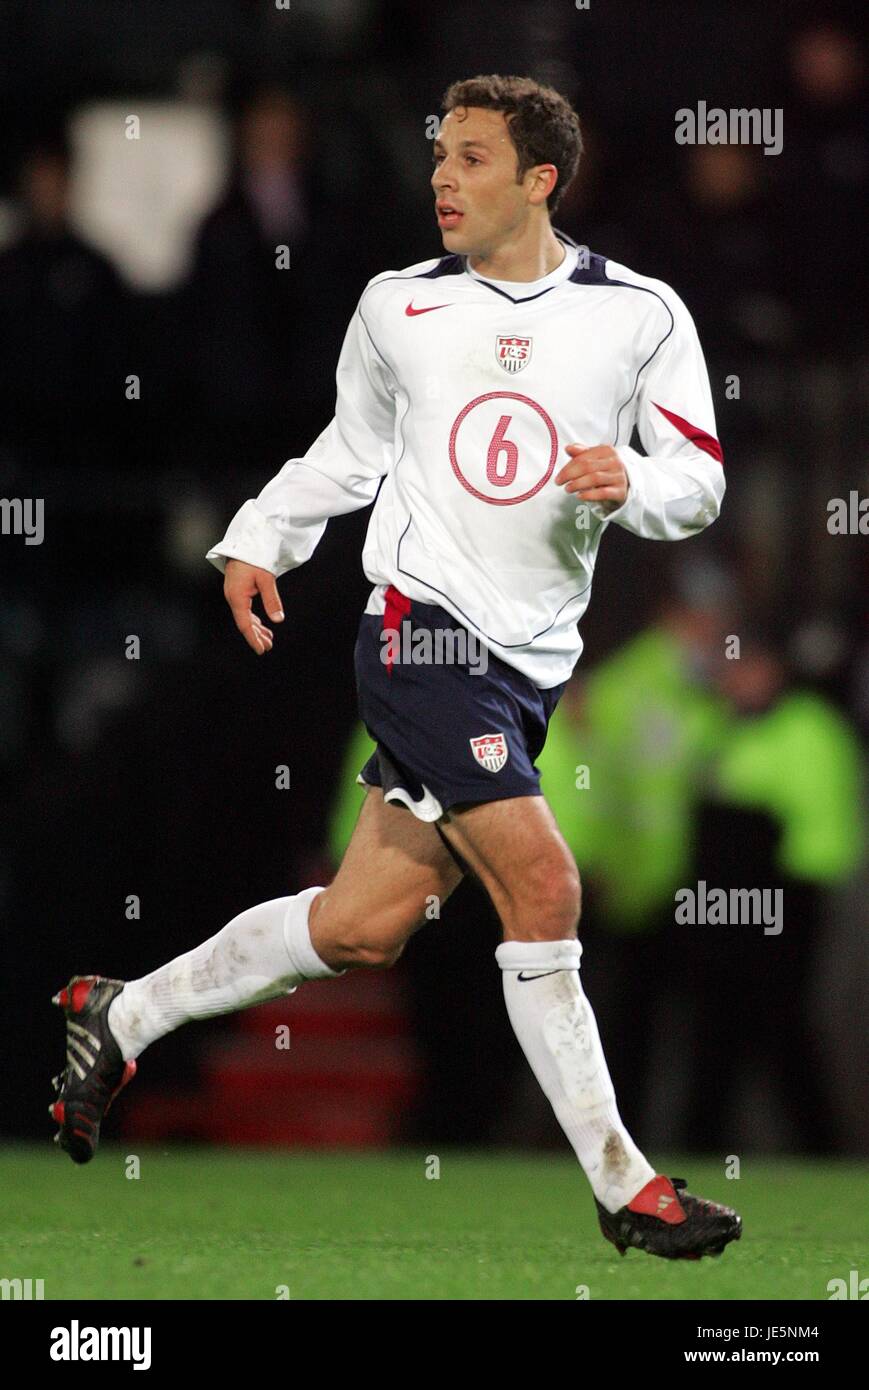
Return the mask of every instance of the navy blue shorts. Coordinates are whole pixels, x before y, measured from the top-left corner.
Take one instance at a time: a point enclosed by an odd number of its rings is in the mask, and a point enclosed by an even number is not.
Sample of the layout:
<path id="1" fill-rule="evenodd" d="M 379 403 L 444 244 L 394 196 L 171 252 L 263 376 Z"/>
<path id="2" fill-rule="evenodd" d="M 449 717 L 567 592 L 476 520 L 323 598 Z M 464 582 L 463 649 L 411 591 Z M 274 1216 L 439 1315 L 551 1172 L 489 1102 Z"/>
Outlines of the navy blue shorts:
<path id="1" fill-rule="evenodd" d="M 407 806 L 420 820 L 435 821 L 454 805 L 541 794 L 539 774 L 533 764 L 544 745 L 549 720 L 567 682 L 544 691 L 486 649 L 442 607 L 410 600 L 389 586 L 384 615 L 362 615 L 355 651 L 355 668 L 360 717 L 378 748 L 359 773 L 358 782 L 383 788 L 386 800 Z M 401 634 L 398 643 L 382 639 L 386 628 Z"/>

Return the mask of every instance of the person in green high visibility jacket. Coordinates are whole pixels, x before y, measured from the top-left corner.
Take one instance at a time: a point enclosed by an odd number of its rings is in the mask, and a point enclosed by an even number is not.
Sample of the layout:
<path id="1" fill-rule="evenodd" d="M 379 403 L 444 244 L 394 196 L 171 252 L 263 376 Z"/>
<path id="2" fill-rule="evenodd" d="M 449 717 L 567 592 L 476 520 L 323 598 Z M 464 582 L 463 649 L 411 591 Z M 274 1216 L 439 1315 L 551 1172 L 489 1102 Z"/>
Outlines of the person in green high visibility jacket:
<path id="1" fill-rule="evenodd" d="M 573 680 L 551 719 L 546 746 L 537 761 L 544 791 L 583 873 L 594 882 L 609 931 L 644 932 L 684 879 L 690 859 L 692 811 L 731 720 L 725 702 L 699 682 L 683 627 L 683 614 L 674 610 L 659 624 L 627 643 L 580 682 Z"/>
<path id="2" fill-rule="evenodd" d="M 859 738 L 847 720 L 826 698 L 808 689 L 784 689 L 785 671 L 777 654 L 754 647 L 722 672 L 722 690 L 746 716 L 737 722 L 721 748 L 714 775 L 714 792 L 731 805 L 766 810 L 782 827 L 775 861 L 782 872 L 796 879 L 819 885 L 842 883 L 858 866 L 865 838 L 862 796 L 861 750 Z"/>

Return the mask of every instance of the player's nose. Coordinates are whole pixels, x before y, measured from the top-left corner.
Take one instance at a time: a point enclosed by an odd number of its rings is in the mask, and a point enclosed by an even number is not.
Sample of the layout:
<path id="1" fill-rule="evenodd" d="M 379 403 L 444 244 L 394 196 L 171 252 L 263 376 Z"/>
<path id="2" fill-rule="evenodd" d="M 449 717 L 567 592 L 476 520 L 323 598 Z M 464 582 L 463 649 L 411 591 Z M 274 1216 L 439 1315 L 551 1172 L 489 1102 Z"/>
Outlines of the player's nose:
<path id="1" fill-rule="evenodd" d="M 454 191 L 456 184 L 455 178 L 451 170 L 447 169 L 447 160 L 444 159 L 434 168 L 431 179 L 431 184 L 435 191 L 439 193 L 442 191 Z"/>

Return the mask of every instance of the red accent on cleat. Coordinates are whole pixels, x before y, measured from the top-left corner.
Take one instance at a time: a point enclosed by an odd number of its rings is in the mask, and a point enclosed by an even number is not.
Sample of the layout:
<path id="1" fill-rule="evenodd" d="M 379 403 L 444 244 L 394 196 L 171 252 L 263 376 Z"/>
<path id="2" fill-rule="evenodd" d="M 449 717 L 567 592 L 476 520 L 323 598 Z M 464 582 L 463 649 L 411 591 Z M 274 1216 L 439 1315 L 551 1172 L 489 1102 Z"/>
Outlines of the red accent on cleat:
<path id="1" fill-rule="evenodd" d="M 106 1107 L 106 1114 L 112 1103 L 124 1086 L 128 1084 L 136 1074 L 137 1066 L 135 1058 L 125 1062 L 124 1072 L 118 1085 L 112 1093 L 111 1099 Z"/>
<path id="2" fill-rule="evenodd" d="M 89 980 L 79 980 L 73 985 L 72 992 L 72 1009 L 74 1013 L 80 1013 L 84 1007 L 94 981 Z"/>
<path id="3" fill-rule="evenodd" d="M 686 1220 L 686 1214 L 669 1179 L 665 1176 L 657 1175 L 645 1185 L 627 1205 L 628 1209 L 638 1214 L 648 1215 L 657 1217 L 667 1224 L 680 1224 Z"/>
<path id="4" fill-rule="evenodd" d="M 50 1107 L 50 1112 L 54 1120 L 61 1126 L 65 1123 L 65 1102 L 55 1102 Z"/>
<path id="5" fill-rule="evenodd" d="M 53 997 L 52 1002 L 58 1006 L 65 1008 L 69 1002 L 68 995 L 68 989 L 65 987 Z"/>

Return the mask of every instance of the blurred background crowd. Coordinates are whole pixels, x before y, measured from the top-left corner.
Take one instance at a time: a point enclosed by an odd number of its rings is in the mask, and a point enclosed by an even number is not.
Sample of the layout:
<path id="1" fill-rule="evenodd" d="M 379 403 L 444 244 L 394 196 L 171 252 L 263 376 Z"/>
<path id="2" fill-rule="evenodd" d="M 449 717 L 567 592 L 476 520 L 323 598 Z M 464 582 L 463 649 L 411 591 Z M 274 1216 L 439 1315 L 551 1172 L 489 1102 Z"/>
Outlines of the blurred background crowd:
<path id="1" fill-rule="evenodd" d="M 256 661 L 238 638 L 205 555 L 235 510 L 329 423 L 340 339 L 370 276 L 441 254 L 429 185 L 431 118 L 449 81 L 483 71 L 522 72 L 557 85 L 577 106 L 587 153 L 555 223 L 578 242 L 674 286 L 694 314 L 709 367 L 729 486 L 721 519 L 700 537 L 674 548 L 608 530 L 583 631 L 586 650 L 538 765 L 585 882 L 583 969 L 626 1121 L 640 1142 L 730 1152 L 736 1145 L 825 1153 L 869 1151 L 865 763 L 869 715 L 868 538 L 828 530 L 829 500 L 869 496 L 864 209 L 869 179 L 866 60 L 857 5 L 771 1 L 762 12 L 737 0 L 592 0 L 500 0 L 433 7 L 415 0 L 197 0 L 6 2 L 0 17 L 0 496 L 45 499 L 45 541 L 0 536 L 0 889 L 4 1070 L 14 1095 L 0 1110 L 6 1132 L 47 1136 L 48 1079 L 60 1066 L 61 1030 L 47 999 L 73 970 L 131 978 L 204 939 L 242 908 L 332 874 L 356 814 L 366 733 L 357 727 L 351 650 L 369 586 L 359 564 L 367 513 L 332 521 L 311 563 L 281 581 L 288 618 L 267 661 Z M 465 883 L 389 972 L 308 988 L 289 1001 L 176 1034 L 148 1053 L 120 1123 L 127 1135 L 304 1143 L 563 1143 L 512 1037 L 492 956 L 499 928 L 481 890 Z M 702 879 L 711 885 L 784 889 L 784 931 L 675 924 L 674 891 Z M 782 109 L 784 148 L 675 144 L 675 111 L 706 105 Z M 292 1047 L 274 1047 L 279 1023 L 290 1023 Z M 278 765 L 290 768 L 290 789 L 275 787 Z"/>

